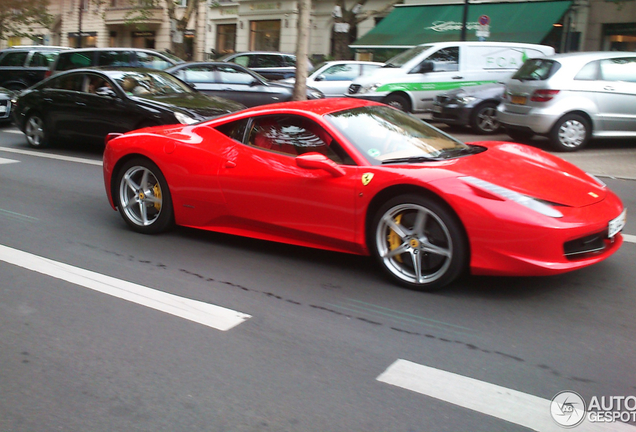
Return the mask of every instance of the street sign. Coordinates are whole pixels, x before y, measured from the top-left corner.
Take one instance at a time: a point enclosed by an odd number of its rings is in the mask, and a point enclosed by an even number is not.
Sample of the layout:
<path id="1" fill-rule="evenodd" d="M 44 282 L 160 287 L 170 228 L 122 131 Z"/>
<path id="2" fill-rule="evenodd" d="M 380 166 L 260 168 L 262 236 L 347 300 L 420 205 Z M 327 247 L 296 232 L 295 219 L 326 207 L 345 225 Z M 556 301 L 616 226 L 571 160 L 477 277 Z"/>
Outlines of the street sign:
<path id="1" fill-rule="evenodd" d="M 485 26 L 490 24 L 490 19 L 488 15 L 481 15 L 478 20 L 480 25 L 484 25 Z"/>

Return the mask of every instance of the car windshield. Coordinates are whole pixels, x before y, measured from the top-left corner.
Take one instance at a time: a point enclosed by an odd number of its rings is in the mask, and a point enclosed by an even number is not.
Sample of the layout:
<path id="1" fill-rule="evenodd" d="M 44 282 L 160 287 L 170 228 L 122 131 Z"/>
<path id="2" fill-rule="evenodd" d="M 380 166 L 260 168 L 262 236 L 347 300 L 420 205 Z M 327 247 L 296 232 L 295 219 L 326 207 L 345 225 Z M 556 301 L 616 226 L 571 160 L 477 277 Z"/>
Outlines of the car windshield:
<path id="1" fill-rule="evenodd" d="M 391 163 L 404 163 L 446 159 L 472 153 L 473 148 L 457 140 L 424 122 L 401 111 L 385 106 L 366 106 L 333 113 L 325 116 L 328 122 L 335 126 L 367 159 L 372 164 L 377 165 Z"/>
<path id="2" fill-rule="evenodd" d="M 421 46 L 417 46 L 410 49 L 395 56 L 387 61 L 383 67 L 393 67 L 397 68 L 402 66 L 417 56 L 424 51 L 429 49 L 432 45 L 423 45 Z"/>
<path id="3" fill-rule="evenodd" d="M 168 73 L 157 71 L 123 71 L 109 74 L 122 88 L 127 94 L 141 97 L 170 96 L 181 94 L 192 94 L 196 91 L 183 82 Z"/>

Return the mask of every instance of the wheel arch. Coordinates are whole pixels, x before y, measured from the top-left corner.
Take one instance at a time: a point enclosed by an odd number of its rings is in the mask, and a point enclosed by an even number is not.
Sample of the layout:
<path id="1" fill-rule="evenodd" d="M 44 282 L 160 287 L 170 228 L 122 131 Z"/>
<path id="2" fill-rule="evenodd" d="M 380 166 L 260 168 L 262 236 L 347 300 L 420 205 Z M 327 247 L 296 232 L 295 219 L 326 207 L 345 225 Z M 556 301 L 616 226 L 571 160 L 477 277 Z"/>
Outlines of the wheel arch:
<path id="1" fill-rule="evenodd" d="M 413 112 L 415 106 L 414 101 L 409 92 L 407 92 L 403 90 L 399 90 L 397 91 L 393 91 L 385 96 L 383 99 L 383 103 L 386 103 L 387 99 L 391 97 L 392 96 L 398 96 L 403 97 L 408 101 L 410 105 L 410 110 L 407 112 Z"/>
<path id="2" fill-rule="evenodd" d="M 166 176 L 165 175 L 157 163 L 149 157 L 140 153 L 129 153 L 119 159 L 113 167 L 112 171 L 110 174 L 110 181 L 109 188 L 113 203 L 115 206 L 116 204 L 115 196 L 117 192 L 117 188 L 116 179 L 122 167 L 129 161 L 135 159 L 144 159 L 151 162 L 156 165 L 162 171 L 162 175 Z"/>
<path id="3" fill-rule="evenodd" d="M 564 113 L 558 117 L 556 121 L 552 125 L 548 134 L 549 135 L 552 131 L 558 122 L 563 118 L 568 115 L 578 115 L 582 117 L 589 123 L 590 127 L 590 136 L 593 136 L 594 130 L 596 129 L 595 125 L 595 121 L 592 116 L 589 115 L 589 113 L 583 110 L 573 110 Z"/>

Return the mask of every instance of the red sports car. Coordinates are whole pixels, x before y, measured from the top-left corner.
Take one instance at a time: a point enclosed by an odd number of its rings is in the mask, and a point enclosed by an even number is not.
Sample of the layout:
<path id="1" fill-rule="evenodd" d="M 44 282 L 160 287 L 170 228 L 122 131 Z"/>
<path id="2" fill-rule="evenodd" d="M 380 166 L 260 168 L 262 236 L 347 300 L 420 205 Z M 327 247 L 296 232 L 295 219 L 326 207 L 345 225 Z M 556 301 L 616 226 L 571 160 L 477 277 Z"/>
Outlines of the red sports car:
<path id="1" fill-rule="evenodd" d="M 621 247 L 626 214 L 621 201 L 602 182 L 561 159 L 537 149 L 515 143 L 497 142 L 463 143 L 417 119 L 383 104 L 349 99 L 328 99 L 285 103 L 252 108 L 193 125 L 162 126 L 109 136 L 104 156 L 104 177 L 108 199 L 131 228 L 142 233 L 159 233 L 174 224 L 342 252 L 374 256 L 389 276 L 412 289 L 433 290 L 450 283 L 466 270 L 483 275 L 550 275 L 585 267 L 605 259 Z"/>

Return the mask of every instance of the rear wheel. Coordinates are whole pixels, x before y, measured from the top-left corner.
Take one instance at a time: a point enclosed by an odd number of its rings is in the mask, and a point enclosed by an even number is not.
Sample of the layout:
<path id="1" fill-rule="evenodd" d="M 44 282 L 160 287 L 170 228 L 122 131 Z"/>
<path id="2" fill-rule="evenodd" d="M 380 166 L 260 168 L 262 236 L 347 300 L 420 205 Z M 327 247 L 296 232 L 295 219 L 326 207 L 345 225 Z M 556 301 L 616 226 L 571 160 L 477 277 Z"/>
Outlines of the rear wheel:
<path id="1" fill-rule="evenodd" d="M 468 245 L 462 225 L 455 215 L 445 205 L 418 195 L 403 195 L 390 200 L 379 209 L 373 221 L 369 242 L 373 254 L 387 274 L 402 285 L 418 290 L 429 291 L 439 289 L 453 282 L 466 268 L 468 261 Z"/>
<path id="2" fill-rule="evenodd" d="M 384 99 L 384 103 L 395 108 L 405 112 L 411 112 L 411 104 L 407 97 L 399 94 L 391 94 Z"/>
<path id="3" fill-rule="evenodd" d="M 44 119 L 40 114 L 37 113 L 30 115 L 26 121 L 25 128 L 25 133 L 28 144 L 35 148 L 43 148 L 48 146 L 50 142 L 50 138 L 48 132 Z"/>
<path id="4" fill-rule="evenodd" d="M 157 233 L 165 230 L 173 224 L 173 210 L 171 197 L 165 177 L 154 163 L 146 159 L 138 158 L 127 162 L 118 172 L 115 182 L 114 200 L 124 221 L 134 230 L 142 233 L 149 234 Z"/>
<path id="5" fill-rule="evenodd" d="M 493 102 L 488 102 L 477 106 L 473 111 L 471 115 L 470 124 L 471 128 L 476 132 L 480 134 L 492 134 L 497 132 L 501 127 L 499 122 L 496 118 L 497 104 Z"/>
<path id="6" fill-rule="evenodd" d="M 561 118 L 555 125 L 551 131 L 549 136 L 550 142 L 555 150 L 571 152 L 583 148 L 589 141 L 591 134 L 591 127 L 589 122 L 583 117 L 577 114 L 568 114 Z"/>

